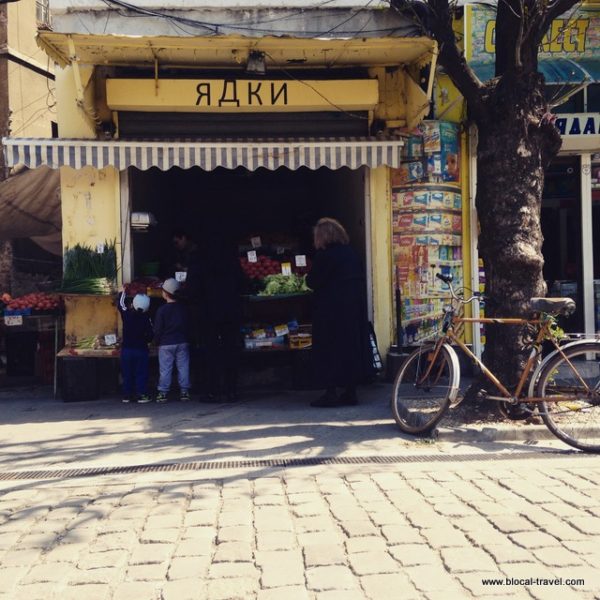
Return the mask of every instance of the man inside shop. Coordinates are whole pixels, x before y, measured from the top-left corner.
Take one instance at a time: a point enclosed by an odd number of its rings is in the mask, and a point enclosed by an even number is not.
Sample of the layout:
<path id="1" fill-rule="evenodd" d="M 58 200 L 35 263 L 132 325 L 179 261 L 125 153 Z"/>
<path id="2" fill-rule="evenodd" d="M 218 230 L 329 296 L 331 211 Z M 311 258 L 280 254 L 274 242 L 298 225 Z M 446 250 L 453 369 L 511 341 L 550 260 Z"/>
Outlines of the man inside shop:
<path id="1" fill-rule="evenodd" d="M 176 251 L 175 268 L 175 272 L 183 272 L 188 270 L 190 263 L 194 261 L 194 255 L 198 249 L 197 244 L 191 239 L 186 231 L 182 229 L 175 229 L 172 236 L 173 245 Z"/>

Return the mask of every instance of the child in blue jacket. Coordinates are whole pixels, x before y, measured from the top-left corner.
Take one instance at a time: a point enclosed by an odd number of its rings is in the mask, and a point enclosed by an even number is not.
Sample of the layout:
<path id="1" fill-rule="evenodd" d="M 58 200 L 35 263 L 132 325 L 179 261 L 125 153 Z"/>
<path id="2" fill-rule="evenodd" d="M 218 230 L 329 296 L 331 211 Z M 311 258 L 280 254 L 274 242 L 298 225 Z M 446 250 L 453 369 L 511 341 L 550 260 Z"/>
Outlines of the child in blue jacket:
<path id="1" fill-rule="evenodd" d="M 153 328 L 151 320 L 147 312 L 150 304 L 150 298 L 145 294 L 137 294 L 133 299 L 131 308 L 127 308 L 125 301 L 125 291 L 123 291 L 119 300 L 119 310 L 121 314 L 123 323 L 123 339 L 121 347 L 121 367 L 123 383 L 123 402 L 128 403 L 133 400 L 139 403 L 149 403 L 151 399 L 147 392 L 149 356 L 148 345 L 153 337 Z"/>

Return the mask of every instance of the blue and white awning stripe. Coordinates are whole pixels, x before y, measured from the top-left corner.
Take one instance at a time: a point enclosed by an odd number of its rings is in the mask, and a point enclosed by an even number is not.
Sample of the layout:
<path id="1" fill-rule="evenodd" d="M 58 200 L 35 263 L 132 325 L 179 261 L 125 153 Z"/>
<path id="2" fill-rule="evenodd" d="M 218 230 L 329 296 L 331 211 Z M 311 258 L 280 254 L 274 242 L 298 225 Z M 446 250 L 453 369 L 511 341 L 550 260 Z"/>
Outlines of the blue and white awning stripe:
<path id="1" fill-rule="evenodd" d="M 387 166 L 397 168 L 401 164 L 402 139 L 384 140 L 376 138 L 327 138 L 268 140 L 187 141 L 177 140 L 101 141 L 97 140 L 4 138 L 3 143 L 7 166 L 11 167 L 21 165 L 31 168 L 42 166 L 57 168 L 65 166 L 77 169 L 89 166 L 99 169 L 110 166 L 122 171 L 132 167 L 145 170 L 156 167 L 164 171 L 176 167 L 187 169 L 195 167 L 208 171 L 221 167 L 232 169 L 243 167 L 251 171 L 261 168 L 273 170 L 283 167 L 293 170 L 303 167 L 314 169 L 325 167 L 331 169 Z"/>

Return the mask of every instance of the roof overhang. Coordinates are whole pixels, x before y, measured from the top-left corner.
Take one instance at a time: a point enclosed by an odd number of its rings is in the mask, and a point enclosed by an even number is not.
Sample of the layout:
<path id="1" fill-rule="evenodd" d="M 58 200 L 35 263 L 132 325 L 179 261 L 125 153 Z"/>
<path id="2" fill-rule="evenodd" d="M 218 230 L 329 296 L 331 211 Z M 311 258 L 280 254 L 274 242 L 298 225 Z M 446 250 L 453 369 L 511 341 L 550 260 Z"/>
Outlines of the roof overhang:
<path id="1" fill-rule="evenodd" d="M 63 67 L 76 60 L 81 65 L 120 66 L 143 66 L 225 68 L 245 66 L 249 53 L 255 51 L 264 52 L 267 66 L 274 69 L 281 68 L 384 67 L 405 64 L 421 67 L 430 63 L 436 52 L 436 42 L 426 37 L 399 38 L 395 37 L 332 39 L 279 37 L 269 36 L 254 38 L 239 36 L 223 36 L 201 37 L 99 35 L 58 33 L 49 31 L 39 31 L 37 37 L 38 45 L 56 62 Z"/>

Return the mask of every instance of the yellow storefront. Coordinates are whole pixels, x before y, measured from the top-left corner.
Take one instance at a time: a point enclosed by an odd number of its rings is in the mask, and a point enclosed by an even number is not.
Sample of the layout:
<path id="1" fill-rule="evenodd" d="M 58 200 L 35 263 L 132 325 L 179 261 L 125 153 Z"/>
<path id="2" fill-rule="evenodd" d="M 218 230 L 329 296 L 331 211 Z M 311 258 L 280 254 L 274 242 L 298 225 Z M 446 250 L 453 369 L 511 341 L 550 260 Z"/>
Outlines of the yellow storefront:
<path id="1" fill-rule="evenodd" d="M 369 309 L 383 353 L 394 342 L 393 258 L 391 216 L 391 169 L 398 169 L 405 160 L 406 132 L 418 125 L 429 110 L 430 80 L 419 86 L 421 68 L 432 62 L 436 44 L 427 38 L 387 38 L 336 40 L 273 38 L 250 39 L 234 36 L 191 38 L 100 36 L 40 32 L 39 43 L 62 68 L 57 73 L 58 140 L 4 140 L 8 164 L 45 165 L 61 169 L 61 183 L 64 249 L 79 243 L 94 248 L 115 239 L 119 284 L 131 281 L 137 268 L 130 218 L 140 200 L 134 189 L 144 189 L 150 198 L 157 185 L 169 194 L 185 172 L 192 186 L 216 186 L 216 175 L 229 183 L 244 170 L 269 189 L 276 177 L 285 179 L 282 189 L 303 189 L 330 197 L 327 208 L 351 219 L 350 232 L 360 243 L 367 268 Z M 76 336 L 89 334 L 90 326 L 106 334 L 119 328 L 115 307 L 81 302 L 67 307 L 66 334 Z M 249 59 L 258 60 L 260 76 L 250 68 Z M 159 207 L 165 223 L 172 217 Z M 202 210 L 201 197 L 193 211 Z M 237 185 L 233 191 L 238 194 L 245 184 Z"/>

